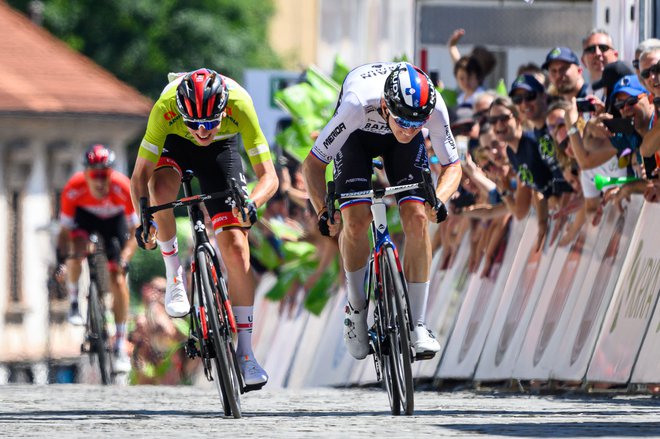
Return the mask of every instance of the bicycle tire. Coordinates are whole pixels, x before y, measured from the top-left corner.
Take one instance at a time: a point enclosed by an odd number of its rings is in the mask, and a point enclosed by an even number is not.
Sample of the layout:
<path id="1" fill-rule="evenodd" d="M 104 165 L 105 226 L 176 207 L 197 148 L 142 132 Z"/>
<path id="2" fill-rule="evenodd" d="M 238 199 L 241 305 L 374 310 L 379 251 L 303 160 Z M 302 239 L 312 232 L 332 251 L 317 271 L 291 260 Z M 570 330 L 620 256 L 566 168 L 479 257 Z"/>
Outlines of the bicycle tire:
<path id="1" fill-rule="evenodd" d="M 220 318 L 223 317 L 223 321 L 226 322 L 223 311 L 219 308 L 217 298 L 218 293 L 215 289 L 215 282 L 211 281 L 212 277 L 210 273 L 209 263 L 213 263 L 210 255 L 205 251 L 199 251 L 198 256 L 198 267 L 200 271 L 201 287 L 204 293 L 205 307 L 210 325 L 209 336 L 212 340 L 215 355 L 211 364 L 215 383 L 223 406 L 224 414 L 238 419 L 242 416 L 238 389 L 233 360 L 230 360 L 228 349 L 229 344 L 227 339 L 230 335 L 225 326 L 221 324 Z"/>
<path id="2" fill-rule="evenodd" d="M 377 309 L 378 315 L 375 319 L 377 331 L 378 346 L 376 352 L 379 364 L 381 368 L 383 381 L 393 415 L 399 415 L 401 406 L 400 395 L 398 388 L 398 381 L 396 378 L 395 365 L 393 357 L 390 353 L 388 324 L 390 312 L 389 312 L 384 297 L 377 301 Z"/>
<path id="3" fill-rule="evenodd" d="M 90 326 L 90 348 L 97 356 L 101 380 L 103 385 L 108 385 L 112 383 L 112 375 L 110 369 L 110 360 L 106 344 L 107 338 L 107 333 L 105 330 L 105 318 L 101 301 L 100 291 L 96 282 L 91 280 L 89 287 L 88 309 Z"/>
<path id="4" fill-rule="evenodd" d="M 398 391 L 400 403 L 406 415 L 412 415 L 414 410 L 414 387 L 412 369 L 412 359 L 409 334 L 410 328 L 408 312 L 404 303 L 406 293 L 401 272 L 399 271 L 393 249 L 387 245 L 381 261 L 381 270 L 383 281 L 384 299 L 387 304 L 389 324 L 392 329 L 389 333 L 390 358 L 393 362 L 393 369 L 396 379 L 396 387 Z M 401 411 L 392 407 L 392 413 L 397 416 Z"/>

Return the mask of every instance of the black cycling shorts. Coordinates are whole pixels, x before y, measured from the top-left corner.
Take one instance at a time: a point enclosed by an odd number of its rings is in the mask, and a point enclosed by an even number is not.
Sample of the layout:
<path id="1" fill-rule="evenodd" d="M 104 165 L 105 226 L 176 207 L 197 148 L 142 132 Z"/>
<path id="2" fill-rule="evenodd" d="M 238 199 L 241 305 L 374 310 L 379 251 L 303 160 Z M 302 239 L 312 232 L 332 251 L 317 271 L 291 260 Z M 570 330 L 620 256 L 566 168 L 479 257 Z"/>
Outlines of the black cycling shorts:
<path id="1" fill-rule="evenodd" d="M 357 130 L 351 134 L 334 159 L 334 173 L 335 189 L 337 193 L 342 193 L 367 190 L 371 188 L 372 159 L 381 156 L 389 183 L 391 186 L 416 183 L 423 181 L 423 169 L 429 167 L 423 136 L 421 132 L 408 144 L 399 143 L 392 134 L 384 135 Z M 395 195 L 398 202 L 410 200 L 424 201 L 424 197 L 421 191 L 415 190 L 401 193 Z M 362 202 L 366 200 L 340 200 L 340 207 Z"/>
<path id="2" fill-rule="evenodd" d="M 94 233 L 98 235 L 103 239 L 103 243 L 108 262 L 114 263 L 119 262 L 121 249 L 130 237 L 128 231 L 126 220 L 124 213 L 120 213 L 114 216 L 107 218 L 100 218 L 92 213 L 82 208 L 77 208 L 74 216 L 75 225 L 71 236 L 79 236 L 82 231 L 85 238 L 90 234 Z"/>
<path id="3" fill-rule="evenodd" d="M 231 213 L 233 204 L 229 182 L 231 178 L 237 179 L 246 197 L 248 193 L 242 162 L 238 150 L 238 135 L 233 137 L 215 142 L 205 147 L 201 147 L 177 135 L 168 135 L 165 143 L 164 148 L 156 169 L 167 167 L 173 167 L 181 176 L 185 170 L 192 170 L 199 182 L 202 193 L 225 192 L 226 196 L 204 202 L 212 221 L 215 230 L 230 226 L 239 226 L 238 219 Z"/>

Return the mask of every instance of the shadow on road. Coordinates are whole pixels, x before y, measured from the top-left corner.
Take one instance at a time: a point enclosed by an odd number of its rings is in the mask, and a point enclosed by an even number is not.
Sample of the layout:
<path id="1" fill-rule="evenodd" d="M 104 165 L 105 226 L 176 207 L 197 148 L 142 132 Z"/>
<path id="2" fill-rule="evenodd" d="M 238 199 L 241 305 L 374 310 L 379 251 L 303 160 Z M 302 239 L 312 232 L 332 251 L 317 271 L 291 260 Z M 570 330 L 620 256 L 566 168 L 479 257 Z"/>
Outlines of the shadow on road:
<path id="1" fill-rule="evenodd" d="M 615 437 L 644 437 L 657 435 L 660 430 L 660 422 L 555 422 L 549 423 L 528 423 L 500 424 L 496 423 L 464 424 L 437 424 L 438 427 L 469 433 L 519 437 Z"/>

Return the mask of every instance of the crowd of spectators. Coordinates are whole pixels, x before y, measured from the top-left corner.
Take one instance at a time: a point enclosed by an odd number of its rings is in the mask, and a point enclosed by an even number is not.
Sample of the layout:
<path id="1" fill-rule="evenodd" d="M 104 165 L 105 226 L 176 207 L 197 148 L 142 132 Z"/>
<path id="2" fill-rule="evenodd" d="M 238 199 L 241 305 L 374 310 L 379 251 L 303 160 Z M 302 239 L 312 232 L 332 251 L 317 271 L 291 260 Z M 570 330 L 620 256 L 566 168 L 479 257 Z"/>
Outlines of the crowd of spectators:
<path id="1" fill-rule="evenodd" d="M 622 210 L 633 193 L 643 194 L 646 200 L 654 202 L 660 200 L 660 187 L 656 169 L 660 162 L 660 124 L 656 124 L 660 102 L 660 39 L 644 40 L 637 49 L 632 63 L 622 62 L 608 32 L 600 29 L 590 30 L 581 42 L 582 52 L 580 57 L 568 47 L 551 47 L 540 67 L 532 60 L 518 68 L 518 75 L 508 89 L 508 96 L 500 96 L 493 90 L 484 90 L 482 84 L 485 72 L 493 67 L 482 48 L 462 57 L 456 46 L 465 31 L 458 28 L 447 42 L 461 99 L 450 109 L 451 127 L 456 138 L 464 174 L 460 190 L 450 202 L 451 219 L 441 226 L 434 241 L 434 247 L 445 246 L 445 260 L 451 261 L 466 231 L 471 230 L 469 269 L 474 273 L 483 263 L 481 275 L 487 276 L 508 222 L 513 218 L 521 219 L 527 216 L 533 205 L 539 231 L 535 249 L 541 250 L 549 237 L 563 246 L 570 244 L 585 226 L 598 226 L 603 206 L 612 201 Z M 595 184 L 596 175 L 607 178 L 636 177 L 627 183 L 602 187 Z"/>

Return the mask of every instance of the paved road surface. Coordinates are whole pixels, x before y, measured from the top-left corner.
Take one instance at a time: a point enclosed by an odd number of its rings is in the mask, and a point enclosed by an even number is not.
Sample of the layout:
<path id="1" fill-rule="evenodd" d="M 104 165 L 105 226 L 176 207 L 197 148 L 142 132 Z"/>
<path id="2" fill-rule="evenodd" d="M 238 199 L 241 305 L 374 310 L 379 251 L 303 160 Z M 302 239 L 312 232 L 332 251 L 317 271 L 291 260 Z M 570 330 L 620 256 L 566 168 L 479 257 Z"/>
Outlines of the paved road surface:
<path id="1" fill-rule="evenodd" d="M 10 385 L 0 387 L 0 437 L 116 437 L 202 437 L 301 438 L 312 437 L 430 437 L 490 435 L 514 437 L 545 437 L 660 436 L 660 399 L 643 396 L 586 396 L 562 397 L 460 392 L 451 393 L 421 392 L 416 395 L 416 414 L 411 417 L 394 417 L 389 414 L 386 394 L 381 389 L 312 389 L 296 390 L 266 389 L 244 395 L 242 402 L 245 418 L 238 420 L 221 418 L 217 412 L 222 410 L 213 389 L 194 387 L 109 387 L 78 385 L 58 385 L 46 386 Z"/>

